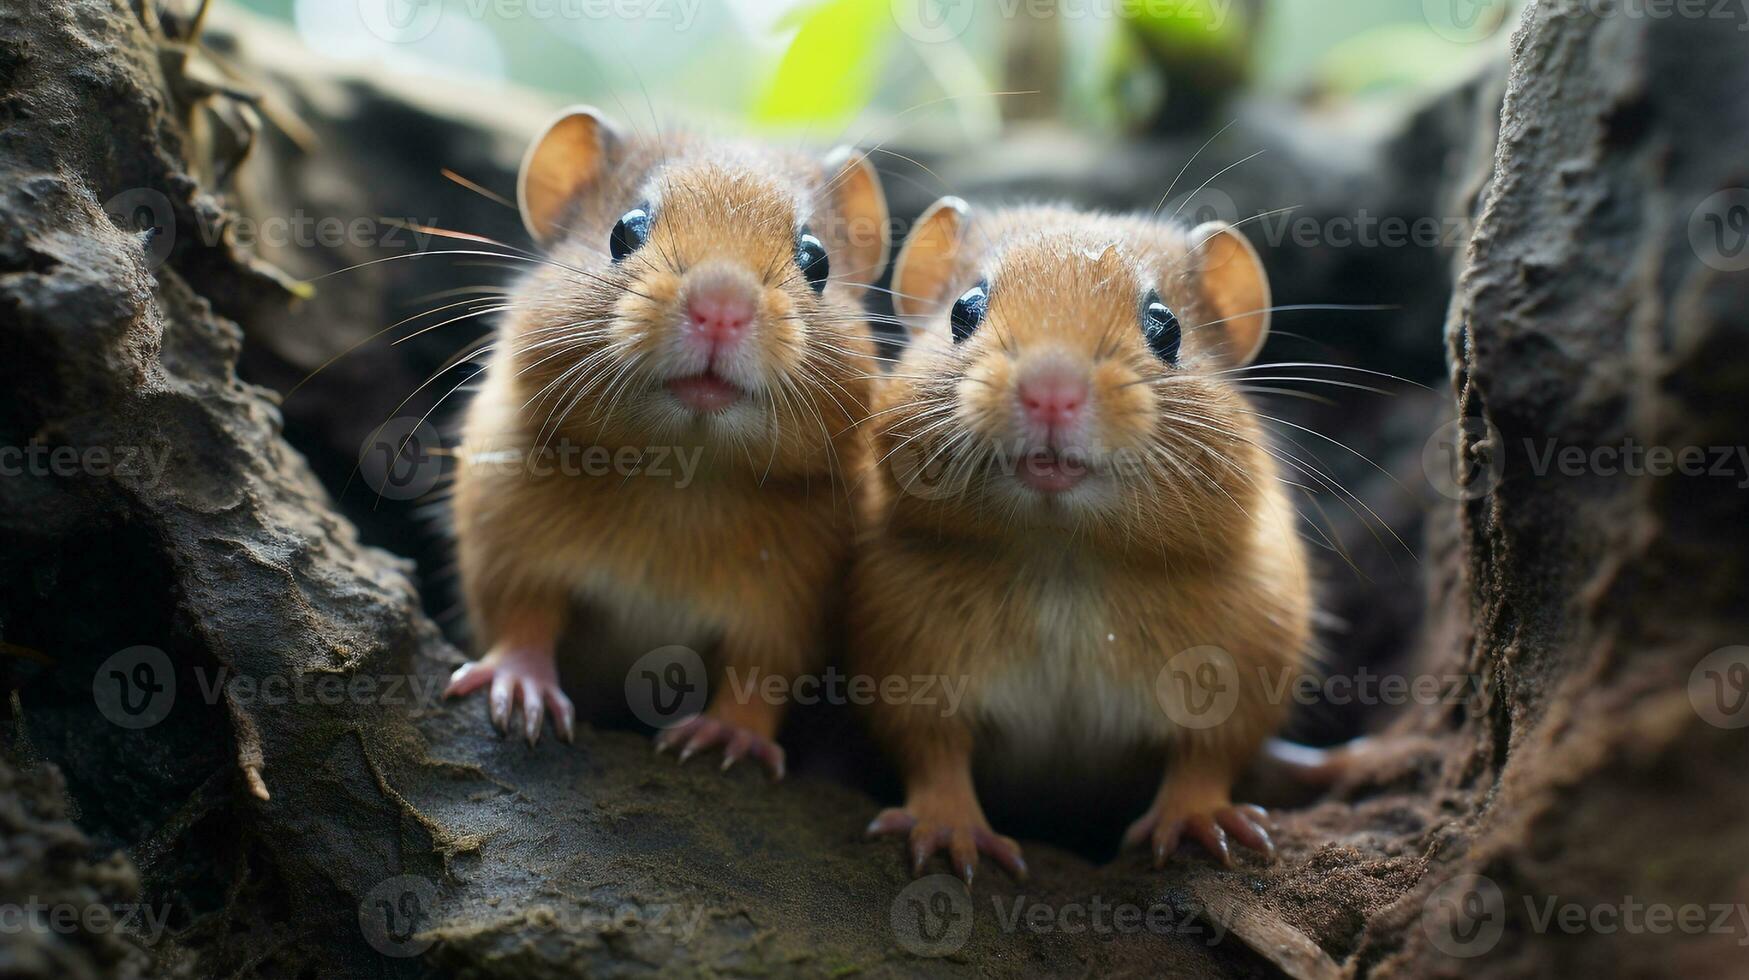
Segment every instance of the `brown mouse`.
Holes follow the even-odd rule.
[[[1270,289],[1256,252],[1238,231],[1220,222],[1193,228],[1149,217],[1090,214],[1053,206],[978,210],[950,197],[933,206],[914,229],[894,265],[897,306],[914,326],[901,361],[877,386],[870,426],[877,454],[847,609],[854,669],[875,676],[946,675],[968,685],[959,709],[950,714],[900,703],[877,703],[869,710],[873,731],[903,772],[906,802],[875,817],[870,833],[907,835],[915,871],[940,849],[969,883],[981,853],[1024,875],[1020,848],[990,828],[974,780],[1020,783],[1038,802],[1074,778],[1101,780],[1142,758],[1165,759],[1154,803],[1129,826],[1126,844],[1150,843],[1157,864],[1190,838],[1230,864],[1232,841],[1272,856],[1268,814],[1230,798],[1237,775],[1285,720],[1289,707],[1264,680],[1298,675],[1308,653],[1312,601],[1306,554],[1267,437],[1233,373],[1254,358],[1270,328]]]
[[[886,263],[888,214],[878,177],[864,154],[846,149],[823,158],[695,133],[626,133],[591,107],[564,112],[532,145],[522,165],[518,196],[525,223],[546,254],[512,293],[477,395],[467,409],[454,500],[461,581],[483,658],[456,671],[447,693],[458,696],[490,686],[490,716],[502,731],[520,708],[525,738],[536,741],[546,714],[569,740],[575,709],[560,686],[554,651],[561,633],[577,638],[587,663],[571,665],[586,683],[617,691],[632,660],[654,647],[681,644],[703,653],[714,667],[708,710],[659,734],[658,747],[682,746],[682,757],[720,746],[727,765],[752,755],[781,777],[785,756],[775,741],[785,706],[760,698],[736,698],[721,674],[731,669],[792,678],[823,654],[823,632],[839,599],[854,532],[847,492],[869,453],[855,425],[866,413],[873,347],[860,300]],[[647,465],[658,453],[694,465],[685,482]]]

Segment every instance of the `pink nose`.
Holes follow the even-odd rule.
[[[1089,387],[1084,373],[1057,366],[1051,366],[1044,369],[1034,371],[1022,378],[1017,387],[1017,397],[1028,419],[1036,424],[1049,428],[1065,427],[1081,420],[1088,399]]]
[[[754,298],[745,290],[732,283],[711,283],[705,288],[691,290],[687,303],[687,315],[691,328],[714,347],[730,346],[738,342],[746,335],[755,316]]]

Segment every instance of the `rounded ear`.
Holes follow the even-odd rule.
[[[866,286],[878,280],[886,267],[890,246],[889,211],[879,175],[865,153],[852,147],[841,147],[828,155],[824,162],[832,195],[834,212],[843,225],[843,233],[838,239],[847,251],[841,262],[837,256],[832,257],[833,268],[844,270],[844,279]]]
[[[1259,255],[1248,239],[1229,224],[1213,220],[1190,231],[1191,250],[1190,261],[1206,304],[1211,313],[1209,323],[1219,325],[1226,337],[1221,359],[1233,367],[1248,365],[1259,353],[1269,332],[1272,302],[1270,286]]]
[[[892,288],[895,311],[902,316],[919,316],[935,312],[944,300],[962,243],[969,207],[963,199],[950,196],[939,199],[923,213],[907,238],[896,259]]]
[[[531,144],[522,161],[518,179],[517,198],[524,225],[534,239],[543,245],[551,243],[564,229],[562,223],[567,208],[581,190],[598,180],[606,168],[610,151],[618,139],[617,131],[596,108],[586,106],[573,106],[563,111]]]

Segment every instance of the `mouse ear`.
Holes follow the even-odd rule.
[[[564,229],[562,222],[577,193],[600,178],[606,167],[608,155],[618,138],[617,131],[596,108],[585,106],[572,106],[561,113],[531,144],[522,161],[518,179],[518,203],[525,227],[536,241],[544,245],[553,242]]]
[[[1200,225],[1190,232],[1191,249],[1190,262],[1210,316],[1208,322],[1219,325],[1227,340],[1219,357],[1231,367],[1247,365],[1258,355],[1268,334],[1271,318],[1271,290],[1259,255],[1247,238],[1226,222],[1215,221]]]
[[[842,270],[842,278],[863,285],[874,284],[885,270],[890,248],[889,212],[884,192],[878,173],[864,152],[849,146],[836,149],[825,158],[824,164],[833,198],[832,209],[842,227],[835,230],[835,246],[842,254],[831,256],[833,270]]]
[[[948,298],[946,294],[951,281],[963,238],[969,207],[963,199],[950,196],[941,198],[928,208],[919,219],[898,254],[892,286],[895,311],[902,316],[924,316],[936,312]]]

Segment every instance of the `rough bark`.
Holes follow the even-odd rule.
[[[1705,719],[1704,657],[1747,636],[1742,475],[1640,477],[1538,473],[1538,457],[1553,447],[1737,447],[1745,444],[1749,279],[1692,228],[1724,208],[1706,202],[1749,178],[1749,64],[1742,35],[1720,19],[1601,16],[1580,2],[1539,3],[1516,38],[1495,170],[1446,332],[1460,405],[1470,419],[1473,499],[1463,506],[1464,608],[1449,611],[1451,649],[1439,651],[1434,668],[1480,675],[1483,697],[1450,723],[1469,748],[1449,759],[1436,788],[1462,802],[1459,817],[1428,838],[1429,876],[1369,927],[1358,961],[1378,976],[1471,975],[1525,976],[1731,976],[1743,969],[1742,925],[1706,934],[1538,930],[1528,904],[1712,906],[1741,903],[1749,892],[1749,837],[1737,816],[1749,802],[1749,740]],[[1414,924],[1441,883],[1463,873],[1486,876],[1503,898],[1501,942],[1475,962],[1453,966]]]
[[[1032,841],[1033,884],[979,880],[968,941],[945,959],[917,958],[892,916],[915,893],[893,847],[860,837],[877,802],[863,789],[817,775],[766,788],[754,773],[673,767],[633,733],[585,730],[574,747],[489,738],[477,705],[438,706],[430,692],[458,655],[424,612],[407,561],[363,544],[341,507],[381,543],[422,541],[403,511],[380,519],[368,499],[336,499],[373,424],[466,341],[454,334],[362,349],[285,398],[311,370],[406,313],[413,297],[456,284],[454,267],[423,259],[324,281],[299,306],[297,281],[373,256],[307,250],[255,257],[212,230],[277,210],[425,217],[513,241],[514,221],[434,174],[443,164],[500,191],[541,105],[477,113],[436,94],[335,77],[239,40],[222,46],[316,141],[269,134],[230,188],[221,122],[249,116],[195,85],[158,16],[113,0],[69,0],[0,11],[0,445],[164,451],[162,478],[45,472],[0,478],[0,632],[12,694],[0,781],[0,853],[24,856],[12,884],[86,904],[142,894],[172,909],[173,934],[154,944],[77,928],[20,948],[19,975],[213,974],[551,976],[675,973],[1264,976],[1521,976],[1662,969],[1727,976],[1734,938],[1535,934],[1521,900],[1741,901],[1744,739],[1701,721],[1687,695],[1696,659],[1745,635],[1740,511],[1735,481],[1563,479],[1533,475],[1523,442],[1742,445],[1745,279],[1707,267],[1689,245],[1688,217],[1705,197],[1745,180],[1749,70],[1740,41],[1693,22],[1588,17],[1576,3],[1539,5],[1517,41],[1497,154],[1493,87],[1477,84],[1410,118],[1403,133],[1360,144],[1256,110],[1210,151],[1226,165],[1266,140],[1298,148],[1234,184],[1246,212],[1302,203],[1314,214],[1351,217],[1361,202],[1405,216],[1465,215],[1487,189],[1446,332],[1459,409],[1490,424],[1505,477],[1427,528],[1425,589],[1396,583],[1346,591],[1350,619],[1373,619],[1373,645],[1418,650],[1427,670],[1482,678],[1477,698],[1398,720],[1442,745],[1282,816],[1281,861],[1226,871],[1192,860],[1155,873],[1133,855],[1105,863]],[[1279,295],[1300,302],[1362,302],[1403,306],[1375,322],[1358,316],[1349,356],[1420,378],[1440,370],[1434,337],[1450,291],[1449,251],[1267,248]],[[1026,147],[934,168],[967,193],[1095,187],[1099,204],[1149,205],[1200,140],[1129,148],[1085,167],[1001,169]],[[1447,959],[1425,910],[1456,873],[1486,874],[1507,899],[1503,940],[1467,963]],[[1054,907],[1094,901],[1171,910],[1170,927],[1127,935],[1004,930],[999,915],[1019,896]],[[119,650],[162,649],[174,674],[174,705],[157,725],[128,729],[100,693]],[[1398,472],[1415,470],[1430,427],[1404,411],[1375,425],[1306,415]],[[143,189],[162,196],[169,248],[105,213]],[[895,194],[901,214],[919,211],[934,190]],[[1380,628],[1382,596],[1395,596],[1402,616]]]

